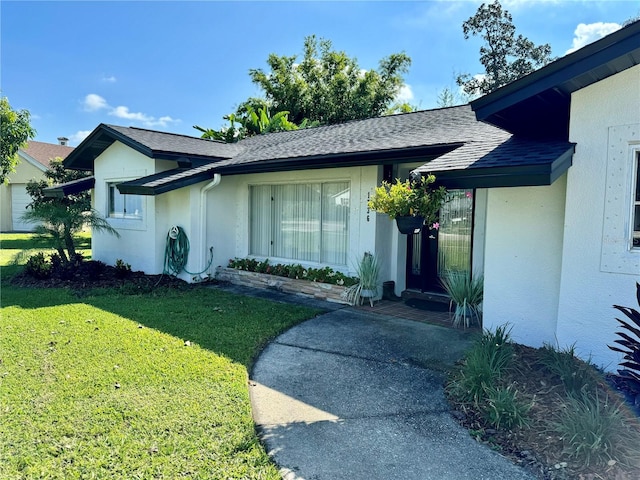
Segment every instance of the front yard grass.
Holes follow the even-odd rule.
[[[3,274],[1,295],[0,350],[0,478],[236,478],[275,479],[281,477],[258,441],[251,415],[248,393],[248,369],[262,346],[279,332],[319,313],[314,310],[232,295],[211,288],[163,289],[142,295],[127,295],[113,289],[75,292],[65,289],[19,288],[11,285]],[[2,265],[9,263],[3,251]],[[7,235],[1,235],[4,250]]]

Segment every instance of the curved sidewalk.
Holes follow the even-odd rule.
[[[314,480],[344,478],[368,480],[401,478],[405,480],[480,479],[530,480],[535,477],[475,440],[451,418],[442,387],[446,371],[470,344],[469,335],[462,331],[344,308],[320,316],[290,329],[268,345],[257,360],[252,373],[250,392],[255,422],[268,452],[280,467],[284,478]]]

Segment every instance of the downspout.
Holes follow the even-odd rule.
[[[206,227],[207,209],[207,204],[206,199],[208,191],[217,186],[221,180],[221,175],[216,173],[211,182],[210,182],[201,188],[200,197],[200,221],[201,263],[201,269],[204,270],[207,264],[206,249],[207,225]]]

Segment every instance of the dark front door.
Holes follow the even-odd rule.
[[[439,217],[439,224],[435,230],[426,225],[419,234],[407,235],[407,288],[425,291],[441,291],[440,278],[450,273],[471,273],[472,236],[473,224],[473,192],[465,190],[450,190],[450,201],[443,205]]]

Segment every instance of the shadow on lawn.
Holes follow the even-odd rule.
[[[116,288],[85,290],[81,289],[47,288],[32,289],[12,287],[3,291],[2,305],[28,309],[77,304],[84,304],[112,313],[149,328],[157,330],[229,358],[248,367],[266,343],[283,331],[296,324],[317,315],[320,310],[294,305],[287,305],[257,298],[241,296],[204,286],[187,286],[179,287],[160,287],[136,295],[135,286],[121,292]]]
[[[26,251],[34,249],[54,249],[51,238],[35,236],[30,238],[4,239],[0,240],[0,248],[7,250],[22,250]],[[75,237],[75,248],[79,250],[91,249],[91,237]]]

